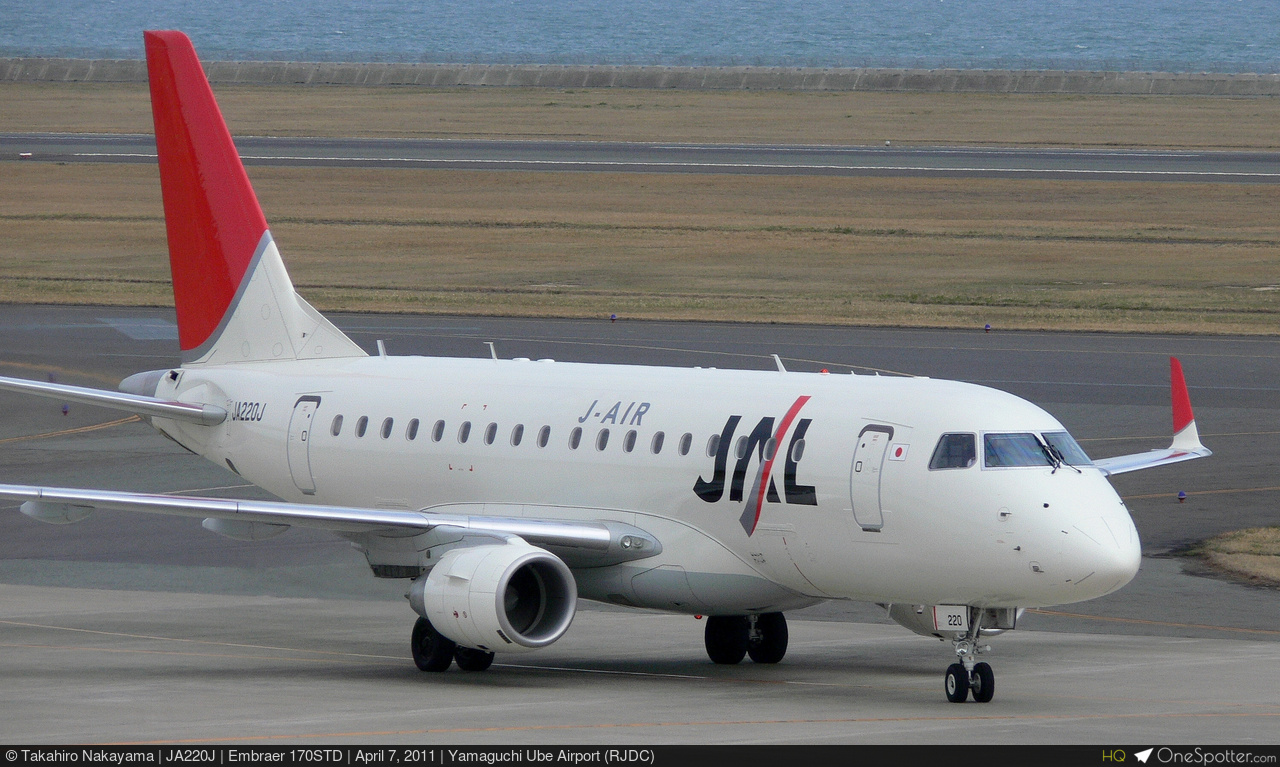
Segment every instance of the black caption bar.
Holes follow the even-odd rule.
[[[296,747],[276,746],[144,746],[54,747],[0,746],[1,765],[317,765],[352,767],[391,765],[463,766],[576,767],[583,765],[660,765],[664,767],[705,767],[710,763],[730,762],[737,767],[768,767],[803,760],[805,767],[849,767],[852,763],[873,764],[935,760],[950,767],[989,767],[993,764],[1019,764],[1121,767],[1172,765],[1272,765],[1280,767],[1280,746],[1030,746],[1004,745],[972,746],[774,746],[635,746],[527,746],[492,748],[441,746]]]

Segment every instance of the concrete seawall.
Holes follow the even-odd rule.
[[[1009,70],[740,67],[693,67],[608,65],[586,66],[534,65],[255,62],[207,62],[204,69],[215,84],[272,84],[448,87],[640,88],[645,89],[844,91],[968,93],[1241,96],[1280,96],[1280,75],[1090,71]],[[134,60],[104,60],[0,58],[0,82],[146,82],[145,62]]]

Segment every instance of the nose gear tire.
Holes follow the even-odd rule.
[[[966,701],[970,692],[969,676],[963,665],[959,663],[954,663],[947,668],[944,679],[944,688],[948,701],[955,703],[962,703]]]

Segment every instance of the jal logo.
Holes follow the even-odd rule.
[[[734,439],[742,420],[740,415],[729,416],[715,443],[714,465],[710,480],[700,475],[693,488],[695,494],[705,502],[714,503],[721,501],[727,487],[729,502],[746,502],[740,520],[748,536],[754,533],[764,503],[783,503],[799,505],[817,505],[815,486],[800,484],[797,478],[798,465],[803,456],[804,437],[813,419],[797,417],[809,398],[801,395],[792,405],[779,422],[772,416],[762,417],[749,432]],[[783,458],[783,486],[780,494],[773,476],[773,469],[780,452]],[[753,463],[757,466],[753,481],[747,485],[747,475]],[[731,453],[734,461],[731,475],[729,467]]]

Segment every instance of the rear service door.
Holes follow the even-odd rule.
[[[313,422],[321,400],[318,396],[309,395],[302,397],[297,401],[290,421],[287,446],[289,467],[294,483],[305,494],[314,494],[316,489],[311,471],[309,449]]]

